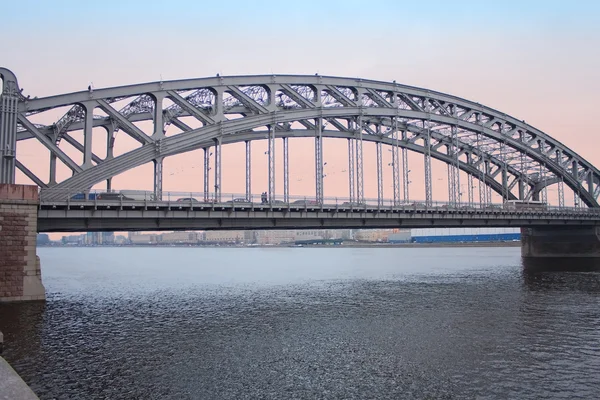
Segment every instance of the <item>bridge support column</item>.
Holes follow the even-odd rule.
[[[523,257],[534,258],[600,258],[600,227],[590,226],[564,227],[543,227],[521,228],[521,253]]]
[[[39,203],[37,186],[28,185],[0,184],[0,302],[13,301],[45,300],[45,289],[42,283],[41,276],[40,261],[36,254],[37,224],[37,212]]]
[[[154,160],[154,196],[155,200],[160,201],[162,200],[162,194],[163,188],[162,190],[163,178],[163,158],[159,157]]]

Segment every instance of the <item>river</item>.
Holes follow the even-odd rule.
[[[600,398],[600,269],[573,261],[523,265],[518,248],[39,248],[47,303],[0,304],[0,330],[5,334],[5,357],[42,399],[472,399]]]

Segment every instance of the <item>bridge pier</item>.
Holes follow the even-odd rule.
[[[13,301],[45,300],[45,289],[42,283],[39,257],[36,254],[37,224],[39,200],[37,186],[9,184],[0,184],[0,302]]]
[[[587,226],[571,227],[565,226],[563,227],[541,227],[521,228],[521,253],[523,257],[530,258],[600,258],[600,227],[592,226]]]

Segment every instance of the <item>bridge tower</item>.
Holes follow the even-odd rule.
[[[0,94],[0,183],[11,184],[15,184],[16,148],[17,126],[18,105],[19,101],[22,97],[15,75],[6,69],[0,68],[0,78],[2,78],[2,91]]]

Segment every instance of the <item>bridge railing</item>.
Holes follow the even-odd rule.
[[[450,203],[442,201],[433,201],[428,203],[424,200],[396,201],[389,199],[366,198],[362,201],[343,197],[324,197],[321,203],[313,196],[290,195],[286,200],[283,195],[276,195],[269,198],[266,194],[252,194],[248,196],[244,193],[222,193],[218,195],[213,192],[206,193],[202,192],[167,191],[157,197],[153,191],[135,190],[91,190],[84,192],[70,189],[58,188],[40,189],[40,200],[41,204],[50,203],[68,203],[83,204],[91,202],[95,203],[114,202],[133,204],[134,203],[164,203],[186,205],[218,204],[235,206],[256,205],[306,207],[312,208],[325,207],[338,207],[356,209],[400,209],[405,208],[418,209],[457,210],[514,211],[532,212],[539,211],[600,213],[600,208],[586,208],[564,207],[537,204],[515,210],[514,205],[504,203],[484,204],[478,203]]]

